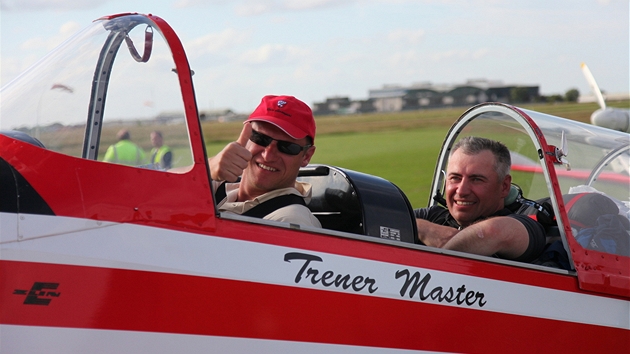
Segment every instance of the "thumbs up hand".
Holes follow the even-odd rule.
[[[219,181],[235,182],[247,166],[252,157],[250,151],[246,149],[246,145],[251,135],[252,129],[250,122],[246,122],[244,125],[239,138],[235,141],[230,143],[223,148],[223,150],[213,157],[208,159],[209,161],[210,171],[212,180]]]

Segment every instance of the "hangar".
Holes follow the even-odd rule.
[[[539,96],[539,87],[530,85],[505,84],[500,81],[492,81],[484,79],[471,79],[462,84],[446,85],[435,85],[429,82],[415,83],[409,86],[395,85],[386,85],[378,89],[369,89],[368,100],[352,100],[348,97],[332,97],[323,102],[314,103],[313,111],[316,115],[373,112],[393,112],[398,111],[461,106],[469,106],[486,102],[516,103],[529,102],[536,100]]]

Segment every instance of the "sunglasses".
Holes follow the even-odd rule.
[[[260,146],[265,147],[269,146],[273,141],[277,141],[277,149],[282,153],[295,156],[296,155],[312,146],[310,143],[304,146],[301,146],[295,143],[290,142],[281,140],[278,140],[254,130],[253,129],[249,140]]]

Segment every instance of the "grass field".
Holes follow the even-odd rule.
[[[316,121],[317,125],[316,152],[311,162],[337,166],[381,177],[391,181],[404,191],[414,208],[427,206],[436,161],[445,136],[452,123],[465,112],[466,108],[455,108],[380,114],[317,117]],[[589,122],[591,113],[598,108],[596,103],[590,104],[539,104],[521,106],[524,108],[583,122]],[[209,155],[215,154],[225,146],[225,141],[218,141],[207,145]],[[237,136],[242,125],[238,122],[235,127],[223,127],[225,133],[230,130],[229,136]],[[204,137],[211,136],[212,127],[218,125],[204,125]],[[628,107],[628,101],[615,103],[619,107]]]
[[[426,206],[428,200],[431,183],[436,161],[447,129],[441,128],[425,128],[419,129],[350,134],[343,136],[339,135],[327,136],[322,137],[318,142],[319,147],[312,161],[316,163],[324,163],[338,166],[382,177],[392,182],[404,191],[414,206]]]
[[[414,207],[426,206],[429,199],[430,188],[436,160],[446,133],[454,121],[465,112],[467,108],[456,108],[384,113],[379,113],[316,117],[317,131],[316,143],[317,149],[311,162],[337,166],[378,176],[391,181],[404,191]],[[150,148],[149,133],[156,128],[164,131],[165,143],[173,148],[181,166],[191,164],[184,151],[188,150],[188,142],[185,127],[159,127],[140,123],[133,127],[132,138],[148,151]],[[214,122],[202,122],[203,135],[207,145],[207,152],[211,156],[221,150],[227,142],[234,140],[239,135],[243,122],[218,123]],[[587,123],[592,112],[598,108],[597,103],[562,103],[560,104],[541,104],[523,105],[520,107]],[[83,131],[78,131],[75,137],[65,139],[67,145],[54,149],[69,154],[74,154],[65,150],[80,150]],[[120,126],[111,125],[103,128],[101,146],[105,147],[113,143],[115,135]],[[610,102],[610,106],[629,108],[630,101]]]
[[[393,130],[380,132],[349,133],[324,135],[316,138],[317,150],[311,162],[337,166],[381,177],[391,181],[404,191],[413,205],[423,206],[427,204],[435,163],[443,140],[448,128],[440,127],[406,130]],[[213,155],[222,149],[225,143],[212,143],[208,147],[208,154]]]

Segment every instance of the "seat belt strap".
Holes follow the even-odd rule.
[[[303,197],[295,194],[288,194],[276,197],[261,203],[242,214],[244,216],[249,216],[259,218],[263,218],[269,214],[281,208],[294,204],[298,204],[306,206],[306,204]],[[215,199],[217,204],[227,197],[225,182],[222,182],[217,188],[215,192]]]
[[[262,218],[263,218],[269,214],[281,208],[294,204],[300,204],[306,206],[304,198],[295,194],[289,194],[276,197],[261,203],[241,215]]]

